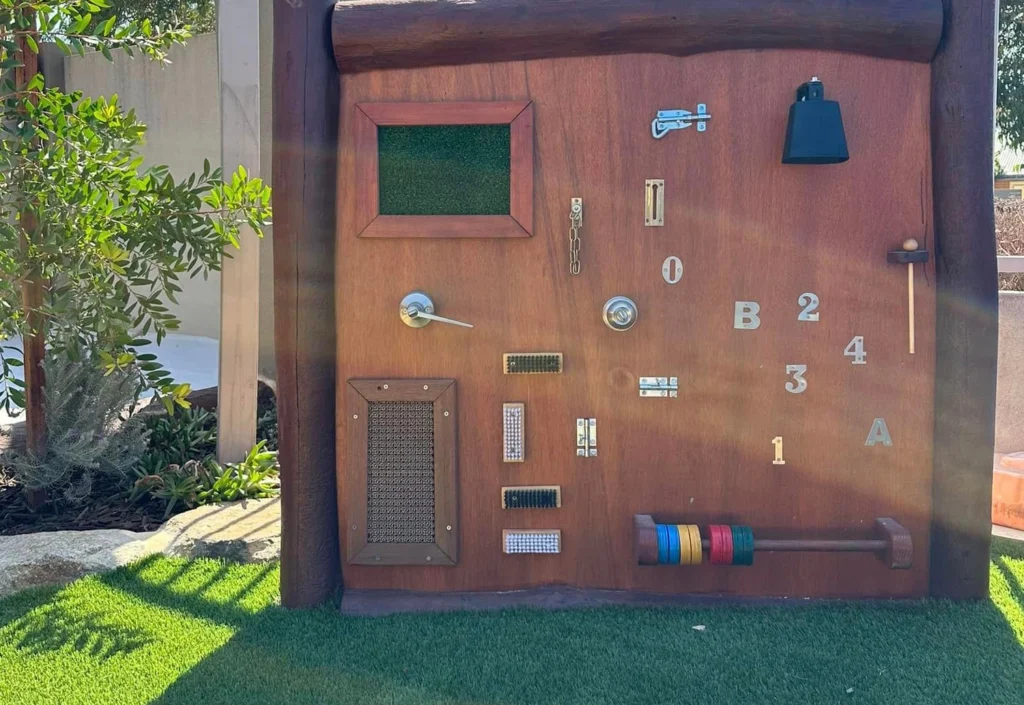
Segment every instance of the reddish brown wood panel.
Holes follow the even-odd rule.
[[[675,593],[842,596],[922,595],[927,591],[932,454],[935,284],[934,264],[916,268],[917,355],[907,353],[907,276],[903,266],[886,263],[886,252],[913,236],[932,249],[928,66],[823,52],[761,51],[687,57],[635,56],[580,58],[361,74],[342,78],[337,295],[339,377],[452,377],[459,384],[460,564],[450,569],[350,566],[347,587],[419,590],[499,590],[551,584]],[[354,169],[356,103],[373,101],[533,100],[535,117],[535,237],[512,240],[360,240]],[[892,572],[871,555],[788,554],[759,556],[753,568],[637,566],[632,518],[641,512],[670,523],[741,523],[789,538],[865,536],[877,517],[892,516],[913,533],[914,569]],[[842,107],[852,159],[834,166],[783,166],[780,162],[788,112],[796,87],[816,74]],[[500,535],[505,528],[562,529],[563,553],[552,556],[505,556]],[[498,500],[500,486],[562,485],[565,501],[559,510],[502,512]],[[474,330],[438,324],[415,330],[399,322],[398,302],[417,288],[432,294],[438,313],[475,324]],[[514,466],[501,463],[502,402],[525,402],[527,460]],[[649,127],[657,109],[692,108],[706,102],[713,117],[706,133],[686,129],[653,141]],[[502,375],[503,352],[560,351],[566,355],[561,375]],[[631,297],[640,307],[639,323],[626,333],[612,332],[600,319],[604,302],[617,293]],[[571,197],[583,197],[582,274],[568,275],[569,207]],[[644,227],[644,181],[665,179],[665,227]],[[575,452],[575,418],[598,418],[599,457],[582,459]],[[639,376],[679,376],[678,399],[641,399]],[[735,302],[758,301],[762,323],[756,331],[733,329]],[[800,322],[798,298],[807,291],[820,296],[819,323]],[[808,364],[806,393],[788,394],[786,365]],[[885,418],[894,446],[864,446],[875,418]],[[854,336],[864,336],[867,365],[854,365],[842,352]],[[683,280],[669,286],[660,273],[669,255],[684,262]],[[344,457],[346,400],[339,396],[339,457]],[[773,437],[783,436],[786,466],[773,466]]]
[[[635,0],[482,0],[475,2],[408,2],[404,0],[342,0],[336,5],[332,28],[335,57],[342,72],[577,56],[647,52],[682,56],[723,50],[780,48],[848,51],[866,55],[922,62],[930,61],[939,43],[943,27],[942,0],[816,0],[810,3],[803,0]]]
[[[453,102],[402,102],[357,104],[352,114],[352,147],[355,161],[354,186],[357,196],[355,217],[360,238],[511,238],[531,236],[533,225],[533,160],[534,156],[533,109],[529,101],[485,101]],[[379,215],[379,171],[378,126],[506,124],[510,124],[510,215],[433,216],[429,215]]]

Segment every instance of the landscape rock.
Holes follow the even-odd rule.
[[[275,499],[252,500],[202,507],[175,516],[155,532],[140,533],[121,530],[69,531],[38,533],[0,538],[0,597],[28,588],[66,583],[90,574],[109,571],[156,553],[183,558],[207,557],[243,562],[275,561],[280,555],[280,499]]]

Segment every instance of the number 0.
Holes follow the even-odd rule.
[[[855,336],[846,347],[843,355],[855,358],[851,364],[858,365],[862,365],[866,364],[866,353],[864,349],[864,336]]]

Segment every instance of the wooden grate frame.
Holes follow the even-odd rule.
[[[340,525],[346,538],[346,556],[350,564],[375,565],[456,565],[458,557],[457,532],[457,448],[456,444],[457,414],[455,381],[450,379],[350,379],[346,388],[346,455],[344,485],[347,489],[344,501],[345,511]],[[370,402],[429,402],[433,404],[434,476],[434,543],[369,543],[367,536],[367,477]]]
[[[359,238],[502,238],[531,237],[533,233],[534,125],[532,101],[470,101],[466,102],[376,102],[358,103],[354,109],[353,126],[355,139],[357,232]],[[510,215],[381,215],[379,211],[379,169],[378,126],[395,126],[495,125],[510,125]]]

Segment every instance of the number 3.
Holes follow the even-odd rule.
[[[806,381],[803,376],[807,370],[807,365],[787,365],[786,370],[787,374],[793,375],[793,381],[786,382],[786,390],[791,393],[795,394],[799,394],[804,392],[808,386]]]
[[[819,298],[816,294],[808,292],[801,294],[798,300],[798,304],[805,307],[798,317],[798,321],[802,321],[815,322],[819,321],[819,313],[815,312],[818,307],[820,302]]]

